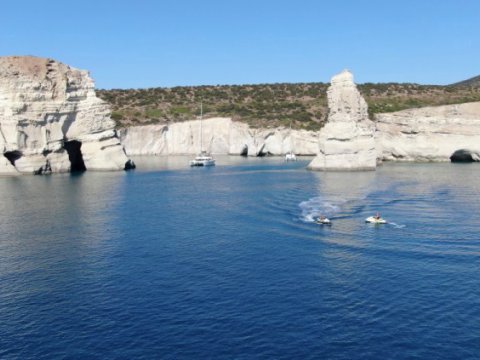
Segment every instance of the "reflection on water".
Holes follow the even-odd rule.
[[[310,156],[301,156],[297,157],[299,161],[295,162],[285,163],[283,157],[247,157],[223,155],[214,155],[216,162],[216,168],[228,166],[238,166],[242,168],[250,166],[258,166],[262,164],[279,165],[285,165],[291,168],[306,167],[305,162],[310,161],[314,158]],[[194,155],[179,155],[175,156],[134,156],[132,158],[138,166],[138,171],[150,171],[173,170],[184,170],[189,168],[190,161],[193,159]],[[191,170],[201,170],[206,168],[194,168]]]
[[[334,172],[314,173],[315,181],[317,185],[317,195],[299,204],[302,211],[302,218],[304,221],[311,222],[320,215],[328,216],[330,218],[337,218],[348,209],[359,205],[367,196],[371,190],[377,186],[375,183],[375,172],[366,171],[368,172]]]
[[[314,172],[317,184],[318,192],[329,196],[333,198],[339,198],[349,200],[365,198],[367,191],[375,186],[376,174],[372,171],[366,171],[364,172]]]
[[[57,254],[65,254],[73,261],[89,253],[98,251],[98,243],[110,238],[115,229],[112,223],[113,212],[121,195],[122,173],[90,173],[79,175],[61,175],[36,177],[30,176],[10,177],[0,179],[0,191],[3,200],[0,204],[0,226],[3,234],[0,249],[4,257],[0,263],[0,273],[15,271],[18,260],[31,270],[49,266],[45,260]]]
[[[0,179],[0,230],[0,358],[158,358],[271,358],[474,358],[478,353],[480,279],[479,204],[479,166],[444,164],[384,164],[376,172],[322,173],[305,171],[309,159],[287,164],[280,158],[217,157],[217,166],[210,168],[189,168],[190,157],[154,157],[135,160],[140,167],[135,171]],[[368,226],[363,220],[376,211],[396,225]],[[333,219],[332,227],[320,227],[309,220],[323,212]]]

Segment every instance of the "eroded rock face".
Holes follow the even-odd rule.
[[[229,118],[211,118],[203,120],[201,125],[199,120],[194,120],[164,125],[154,125],[130,127],[120,131],[120,138],[128,155],[168,155],[197,154],[200,150],[200,126],[202,127],[203,149],[214,154],[225,154],[249,156],[276,155],[282,155],[291,150],[298,155],[315,155],[318,148],[318,132],[299,130],[292,130],[284,128],[266,129],[252,129],[246,124],[233,121]]]
[[[480,152],[480,102],[412,109],[391,113],[377,114],[376,119],[377,132],[376,138],[378,158],[385,161],[450,161],[452,157],[457,151],[461,151],[452,159],[460,158],[459,155],[469,153],[473,160],[477,162]]]
[[[328,123],[320,130],[318,156],[309,164],[308,168],[314,170],[374,170],[376,166],[376,155],[374,135],[375,131],[375,126],[368,116],[368,107],[353,81],[353,75],[347,69],[332,78],[330,86],[327,93],[329,109]]]
[[[128,159],[114,129],[115,123],[110,117],[110,106],[95,96],[94,83],[86,71],[75,69],[50,59],[31,57],[0,57],[0,147],[5,158],[0,163],[0,174],[66,172],[72,169],[71,156],[66,148],[73,140],[77,143],[75,158],[80,156],[87,170],[117,170],[124,169]]]

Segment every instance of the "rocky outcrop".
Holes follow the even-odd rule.
[[[318,132],[299,130],[292,130],[284,128],[266,129],[252,129],[246,124],[233,121],[229,118],[211,118],[202,120],[194,120],[164,125],[153,125],[132,127],[120,130],[119,135],[128,155],[170,155],[195,154],[199,152],[201,147],[201,133],[202,135],[202,148],[214,154],[223,154],[256,156],[271,155],[282,155],[291,150],[298,155],[315,155],[318,148]]]
[[[86,71],[75,69],[50,59],[31,57],[1,57],[0,62],[0,147],[5,158],[0,162],[0,174],[67,172],[73,170],[87,169],[92,170],[117,170],[125,168],[129,161],[115,131],[115,122],[111,119],[109,106],[95,95],[94,84]]]
[[[376,156],[374,135],[375,131],[375,126],[368,116],[368,107],[353,81],[353,75],[346,70],[332,78],[327,95],[328,99],[329,113],[326,125],[320,130],[318,156],[309,164],[308,168],[314,170],[372,170],[376,168]]]
[[[480,102],[412,109],[391,113],[377,114],[376,119],[377,130],[376,137],[377,155],[379,159],[386,161],[459,161],[469,154],[473,161],[478,161],[480,153]]]
[[[447,161],[464,162],[480,160],[480,103],[472,103],[405,110],[393,113],[377,114],[374,122],[368,119],[367,104],[357,90],[351,72],[345,71],[333,77],[328,93],[329,113],[327,124],[319,132],[287,129],[283,128],[265,129],[252,129],[248,125],[233,121],[229,118],[216,118],[206,119],[202,121],[203,149],[216,154],[225,154],[254,156],[273,155],[282,155],[291,150],[300,155],[317,155],[308,168],[315,170],[374,170],[378,161]],[[166,155],[197,154],[200,149],[200,120],[192,120],[179,123],[133,127],[121,130],[120,137],[128,155]],[[9,168],[9,164],[5,163],[4,168]]]

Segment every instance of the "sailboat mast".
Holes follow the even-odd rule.
[[[289,148],[290,153],[294,152],[292,150],[292,122],[290,121],[289,139],[290,145],[290,150]]]
[[[203,129],[202,125],[203,119],[203,104],[201,101],[200,108],[200,149],[202,154],[203,148]]]

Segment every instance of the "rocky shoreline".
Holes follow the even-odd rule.
[[[0,57],[0,146],[4,155],[0,163],[0,175],[35,174],[91,170],[128,170],[136,166],[127,156],[142,155],[194,155],[202,149],[215,154],[253,156],[283,155],[290,151],[300,155],[316,156],[308,168],[314,170],[374,170],[381,161],[480,161],[480,102],[412,109],[376,115],[373,121],[369,119],[367,104],[357,89],[350,72],[344,71],[333,77],[327,93],[329,113],[326,125],[317,131],[295,130],[283,127],[267,129],[250,128],[247,124],[220,117],[158,125],[137,126],[116,130],[109,105],[96,96],[93,82],[87,71],[79,70],[53,60],[33,57]]]
[[[328,95],[330,112],[327,124],[318,131],[292,130],[285,128],[263,129],[252,129],[246,124],[233,121],[229,118],[212,118],[203,120],[203,130],[204,148],[214,154],[225,155],[263,156],[267,155],[280,156],[291,150],[298,155],[317,156],[308,167],[313,170],[374,170],[377,164],[386,161],[421,162],[443,162],[455,160],[455,154],[464,154],[463,159],[480,161],[480,102],[420,108],[376,115],[374,121],[369,120],[366,104],[356,89],[351,72],[343,72],[333,78]],[[119,136],[128,155],[177,155],[196,154],[200,148],[200,120],[193,120],[167,125],[151,125],[131,127],[119,130]]]

